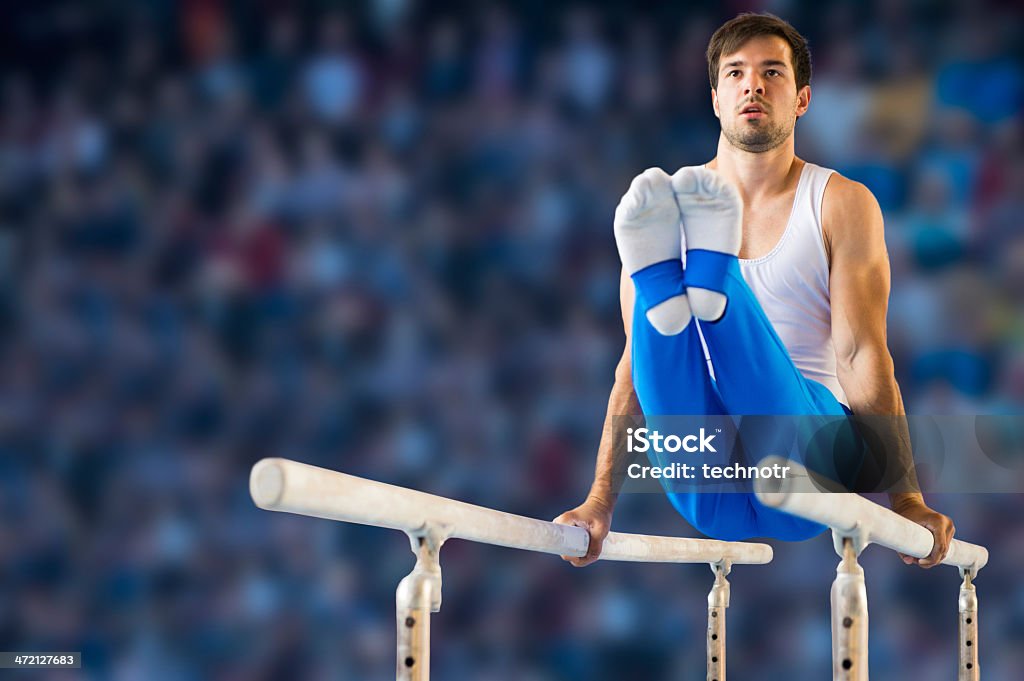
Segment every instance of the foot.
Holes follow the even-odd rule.
[[[737,256],[740,247],[742,220],[742,202],[738,192],[731,182],[716,172],[700,167],[684,167],[672,176],[671,183],[681,217],[685,234],[687,252],[696,249],[712,251]],[[701,320],[714,321],[720,318],[725,310],[727,299],[722,292],[696,287],[688,287],[687,293],[693,314]]]
[[[635,178],[616,209],[614,224],[615,237],[623,267],[631,277],[649,266],[674,259],[678,264],[678,274],[674,270],[667,273],[670,279],[678,278],[680,293],[658,302],[645,311],[647,319],[661,335],[675,335],[684,330],[691,318],[690,308],[682,285],[681,240],[679,222],[680,215],[669,176],[660,168],[650,168]],[[644,279],[633,278],[638,289],[644,287]],[[656,300],[659,296],[650,291],[647,300]],[[642,300],[644,291],[639,290]]]

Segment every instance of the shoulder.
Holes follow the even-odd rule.
[[[845,177],[834,171],[825,189],[822,208],[823,218],[838,218],[852,213],[856,215],[881,214],[878,202],[870,190],[863,184]]]
[[[864,185],[834,172],[829,180],[825,190],[822,202],[822,228],[827,242],[831,245],[856,237],[858,241],[882,239],[884,230],[881,210],[876,199],[870,190]]]

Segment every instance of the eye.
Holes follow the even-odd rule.
[[[737,76],[740,74],[740,71],[736,69],[729,71],[726,75],[730,77]]]
[[[776,76],[781,75],[777,70],[773,69],[770,69],[766,71],[766,75],[772,76]]]

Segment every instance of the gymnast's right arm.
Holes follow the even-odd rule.
[[[624,351],[615,371],[615,380],[611,391],[598,453],[594,480],[587,498],[581,505],[558,516],[553,522],[583,527],[588,530],[590,537],[587,554],[582,557],[561,556],[576,567],[582,567],[595,561],[599,557],[604,539],[609,531],[612,514],[617,495],[614,471],[622,468],[626,455],[622,428],[614,429],[615,418],[628,415],[642,418],[642,412],[633,387],[631,371],[631,347],[630,336],[634,298],[634,284],[623,270],[620,282],[620,297],[625,334],[625,344]]]

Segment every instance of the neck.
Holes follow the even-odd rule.
[[[764,196],[783,191],[789,184],[792,172],[802,164],[794,153],[794,138],[791,134],[781,145],[767,152],[754,153],[739,149],[728,142],[724,135],[720,135],[716,157],[707,165],[735,183],[745,203],[752,198]]]

